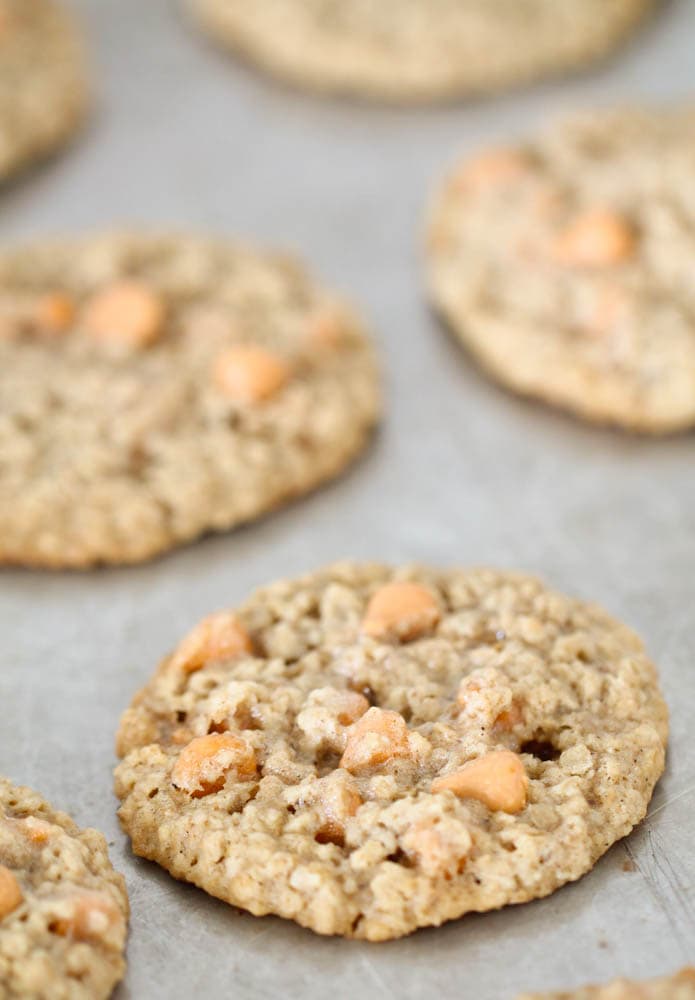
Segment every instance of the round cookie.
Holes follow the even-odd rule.
[[[236,611],[216,613],[199,624],[164,662],[122,717],[117,740],[116,792],[122,803],[119,816],[137,854],[157,861],[173,874],[257,915],[275,913],[323,933],[382,941],[460,916],[546,895],[589,870],[599,856],[642,819],[664,762],[668,714],[640,639],[599,609],[553,592],[530,577],[488,570],[450,571],[345,563],[259,590]]]
[[[655,4],[655,0],[479,0],[266,0],[252,5],[242,0],[187,0],[195,16],[215,39],[248,57],[268,71],[295,84],[327,92],[339,92],[395,101],[420,101],[486,92],[554,73],[566,71],[606,55],[620,43]]]
[[[563,407],[585,418],[643,432],[666,433],[695,424],[695,297],[691,265],[695,250],[695,205],[691,192],[695,152],[688,138],[695,124],[693,110],[656,111],[623,110],[577,116],[528,144],[486,151],[462,163],[438,190],[430,215],[428,237],[428,277],[433,302],[461,340],[492,375],[512,389]]]
[[[601,986],[589,986],[572,991],[523,995],[517,1000],[695,1000],[695,968],[687,967],[672,975],[641,982],[624,979],[618,979],[609,984]]]
[[[363,448],[377,416],[379,391],[373,352],[352,312],[317,286],[292,260],[191,236],[159,237],[129,234],[41,244],[0,254],[0,562],[57,567],[140,561],[211,530],[222,530],[255,517],[339,473]]]
[[[94,829],[80,830],[66,814],[56,811],[31,789],[12,785],[8,780],[0,777],[0,995],[9,998],[31,998],[35,1000],[96,1000],[108,997],[125,972],[124,956],[128,911],[128,903],[124,879],[111,866],[104,837]]]
[[[49,0],[0,0],[0,182],[19,169],[50,154],[69,139],[81,122],[86,110],[88,89],[81,42],[71,18],[59,3]]]

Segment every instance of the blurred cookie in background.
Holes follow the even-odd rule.
[[[68,13],[55,0],[0,0],[0,183],[20,169],[46,157],[69,140],[84,118],[88,100],[88,88],[84,54],[79,33]]]
[[[92,1000],[107,998],[124,975],[127,922],[129,908],[124,879],[111,866],[105,837],[95,829],[80,829],[67,814],[57,811],[30,788],[16,786],[0,776],[0,995],[4,998]]]
[[[427,271],[431,300],[457,336],[494,377],[512,389],[572,411],[585,418],[648,433],[666,433],[695,424],[695,204],[692,181],[695,170],[695,110],[610,110],[576,116],[537,140],[470,156],[454,169],[436,193],[428,221]]]
[[[589,986],[564,992],[537,993],[521,995],[517,1000],[695,1000],[695,967],[687,967],[672,975],[641,982],[625,979],[618,979],[608,984],[600,986]]]
[[[660,0],[377,0],[264,0],[261,4],[242,0],[186,0],[195,17],[214,38],[275,75],[303,87],[393,101],[414,102],[488,92],[583,66],[612,52]]]
[[[287,258],[195,236],[150,236],[128,233],[40,243],[0,254],[0,562],[62,568],[141,561],[209,531],[224,530],[255,517],[337,475],[364,448],[379,411],[379,386],[372,348],[351,310],[312,282],[299,265]]]

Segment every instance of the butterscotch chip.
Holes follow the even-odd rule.
[[[350,732],[345,750],[340,761],[340,766],[354,773],[370,769],[398,757],[410,756],[410,747],[407,727],[404,719],[399,713],[372,707],[355,723]]]
[[[228,774],[233,771],[240,781],[252,779],[256,773],[256,761],[254,752],[247,742],[230,732],[210,734],[193,739],[181,752],[172,770],[172,784],[195,798],[207,796],[221,790]]]
[[[506,186],[526,174],[529,167],[529,157],[522,151],[511,148],[499,148],[480,153],[465,163],[460,174],[456,179],[457,184],[465,189],[469,188],[482,189]]]
[[[307,340],[310,348],[326,349],[331,350],[339,348],[346,338],[350,323],[350,318],[338,304],[323,304],[316,309],[313,316],[309,317],[307,325]]]
[[[588,419],[649,433],[668,433],[695,424],[695,290],[689,271],[695,239],[695,217],[690,206],[692,159],[689,138],[695,124],[693,109],[602,111],[574,117],[541,136],[507,150],[499,163],[499,183],[465,183],[467,171],[474,177],[489,160],[493,177],[500,152],[495,150],[457,166],[436,192],[428,222],[427,264],[430,295],[437,310],[484,368],[509,388],[566,409]],[[514,174],[514,154],[524,161],[524,170]]]
[[[343,846],[347,822],[356,814],[363,802],[357,784],[352,777],[340,769],[317,781],[309,796],[304,798],[302,805],[315,804],[323,820],[315,835],[317,842],[334,843]]]
[[[522,8],[505,0],[460,0],[438,4],[434,17],[431,0],[401,0],[397,3],[353,1],[348,5],[320,0],[275,0],[271,3],[248,4],[245,0],[188,0],[189,5],[206,30],[234,51],[244,54],[265,70],[296,84],[325,92],[346,93],[393,101],[414,102],[492,91],[590,63],[615,49],[654,5],[654,0],[578,0],[569,3],[556,0],[525,0]]]
[[[358,318],[346,313],[350,333],[328,350],[308,349],[307,328],[331,296],[290,259],[193,236],[156,236],[128,233],[33,245],[0,253],[0,563],[57,568],[140,562],[212,531],[225,531],[305,494],[345,470],[367,443],[381,406],[374,352]],[[239,641],[241,651],[251,652],[246,640],[221,621],[207,624],[209,649],[198,634],[189,667]]]
[[[51,333],[60,334],[69,329],[75,318],[75,305],[72,297],[60,292],[53,292],[41,296],[36,304],[35,313],[35,322],[39,329]]]
[[[115,772],[120,817],[136,854],[156,861],[173,874],[255,914],[276,913],[322,933],[380,941],[464,915],[540,897],[583,875],[607,849],[642,819],[664,762],[668,717],[654,670],[637,636],[596,607],[561,596],[530,577],[488,570],[466,571],[340,563],[295,580],[282,580],[256,592],[234,612],[253,638],[254,654],[206,658],[196,671],[173,670],[169,657],[123,715],[116,741],[122,761]],[[438,610],[421,640],[377,642],[364,631],[364,615],[374,596],[408,584]],[[190,738],[183,748],[178,735],[182,726]]]
[[[672,975],[667,975],[646,981],[638,981],[621,978],[604,985],[585,986],[577,989],[557,992],[529,993],[517,998],[517,1000],[695,1000],[695,967],[687,967]]]
[[[433,630],[440,619],[440,610],[434,597],[428,589],[414,582],[393,582],[379,590],[372,596],[367,608],[363,624],[363,628],[366,634],[378,640],[390,640],[411,641]]]
[[[246,345],[240,345],[228,349],[218,356],[214,365],[214,380],[221,392],[233,401],[242,404],[256,404],[275,396],[290,378],[290,370],[283,360],[265,349]]]
[[[14,786],[6,779],[0,777],[0,995],[4,998],[69,998],[73,1000],[106,1000],[124,974],[128,903],[124,880],[111,866],[105,838],[94,829],[79,829],[66,814],[58,812],[29,788]]]
[[[450,791],[459,797],[477,799],[493,811],[516,813],[525,808],[527,800],[528,781],[523,764],[518,755],[506,750],[491,752],[482,757],[467,764],[460,770],[436,778],[432,785],[432,792]]]
[[[11,870],[3,865],[0,865],[0,920],[2,920],[16,909],[23,902],[23,894],[17,878]]]
[[[172,669],[190,673],[200,669],[209,661],[223,659],[252,653],[253,647],[251,639],[247,631],[233,612],[218,612],[204,618],[181,642],[173,654],[171,660]]]
[[[163,332],[165,310],[161,296],[143,282],[131,279],[116,282],[99,291],[86,303],[82,317],[82,322],[86,330],[97,339],[133,348],[145,347],[155,342]]]
[[[52,933],[79,941],[89,941],[100,942],[115,928],[121,927],[123,922],[122,909],[105,893],[92,891],[67,893],[62,900],[64,913],[59,916],[51,923],[50,928]]]
[[[606,210],[594,209],[585,212],[571,221],[558,238],[555,245],[555,255],[560,262],[576,267],[610,267],[620,264],[632,256],[636,248],[636,236],[629,222],[616,213]]]

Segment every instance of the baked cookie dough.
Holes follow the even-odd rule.
[[[96,1000],[108,997],[125,972],[124,955],[128,906],[124,880],[111,866],[104,837],[94,829],[80,830],[66,814],[57,812],[30,788],[13,786],[8,780],[0,777],[0,997],[10,1000]]]
[[[695,284],[691,277],[695,251],[695,202],[692,197],[694,111],[622,110],[576,116],[541,138],[518,146],[486,151],[465,161],[448,178],[434,198],[428,230],[428,271],[432,300],[457,335],[493,376],[513,389],[570,410],[583,417],[643,432],[666,433],[695,424]]]
[[[394,101],[423,101],[491,91],[580,66],[606,55],[628,36],[657,0],[266,0],[262,3],[249,3],[245,0],[187,0],[195,16],[215,39],[248,57],[268,71],[295,84],[326,92],[341,92]]]
[[[584,874],[607,849],[642,819],[664,762],[668,717],[653,668],[637,636],[596,607],[563,597],[526,576],[488,570],[450,571],[344,563],[259,590],[237,610],[214,614],[199,624],[165,660],[122,718],[117,740],[116,792],[122,803],[119,814],[136,854],[157,861],[173,874],[257,915],[275,913],[320,932],[379,941],[464,915],[541,897]]]
[[[517,1000],[695,1000],[695,968],[689,967],[683,969],[674,975],[662,977],[643,982],[637,982],[625,979],[618,979],[609,984],[601,986],[588,986],[574,991],[523,995]]]
[[[19,169],[50,154],[69,139],[82,121],[86,109],[88,88],[81,42],[71,19],[61,5],[53,0],[0,0],[0,182]]]
[[[211,530],[223,530],[257,516],[339,473],[363,448],[377,416],[379,394],[373,352],[351,310],[314,284],[293,260],[192,236],[159,237],[128,234],[41,244],[0,254],[0,563],[72,567],[140,561]]]

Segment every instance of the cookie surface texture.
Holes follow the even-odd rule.
[[[121,821],[137,854],[157,861],[171,873],[257,915],[276,913],[322,933],[381,941],[464,915],[543,896],[588,871],[599,856],[642,819],[664,762],[668,718],[654,669],[637,637],[598,608],[558,595],[528,576],[484,570],[448,571],[342,563],[293,581],[282,581],[260,590],[235,611],[217,613],[202,621],[163,663],[123,716],[116,745],[122,760],[115,774]]]
[[[676,974],[639,982],[622,978],[605,985],[587,986],[573,991],[550,993],[525,994],[517,1000],[695,1000],[695,968],[689,967],[681,970]]]
[[[21,168],[43,158],[65,143],[79,126],[86,112],[88,87],[85,63],[80,37],[67,12],[53,0],[0,0],[0,183]]]
[[[199,238],[122,235],[43,244],[0,254],[0,562],[53,567],[141,561],[212,530],[222,530],[251,519],[335,476],[361,451],[378,414],[379,390],[373,353],[359,323],[347,307],[317,286],[289,259]]]
[[[14,785],[0,777],[0,997],[9,1000],[97,1000],[108,997],[125,972],[124,955],[128,906],[124,880],[111,866],[104,837],[94,829],[79,829],[67,815],[57,812],[32,790]]]
[[[238,52],[271,73],[298,85],[321,91],[346,93],[393,101],[423,101],[486,92],[571,69],[600,58],[614,49],[655,5],[653,0],[378,0],[266,0],[261,4],[250,4],[242,0],[188,0],[194,16],[216,40]]]
[[[538,140],[517,147],[488,150],[464,161],[437,191],[429,218],[427,257],[431,300],[461,341],[496,379],[522,394],[536,397],[593,421],[609,423],[640,432],[665,433],[695,424],[695,294],[688,276],[695,245],[695,210],[690,193],[695,151],[688,139],[695,128],[695,112],[624,110],[574,116]]]

